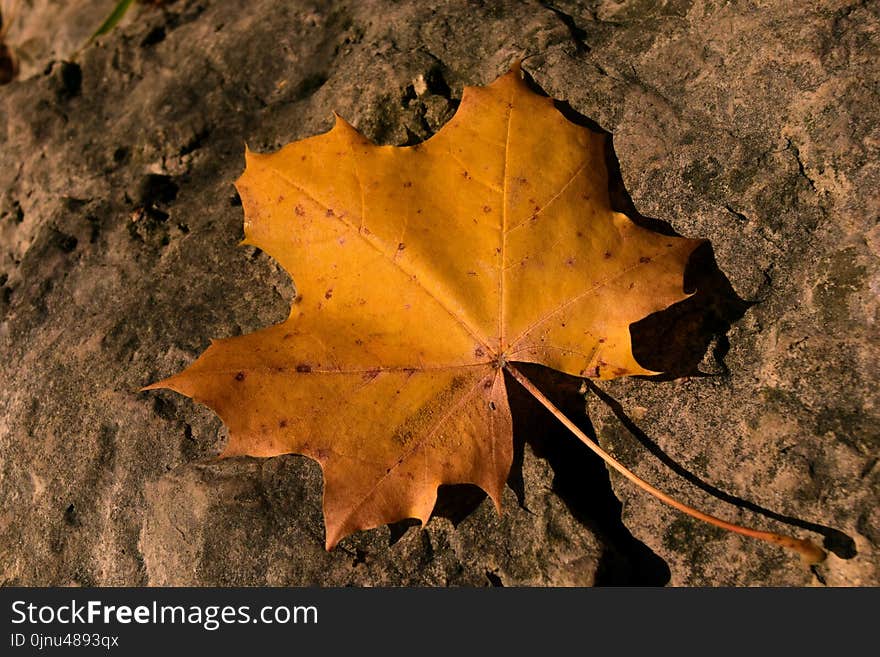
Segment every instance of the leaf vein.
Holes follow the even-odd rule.
[[[631,272],[636,269],[643,266],[648,266],[652,263],[637,262],[632,265],[601,281],[579,294],[565,301],[554,309],[545,314],[534,322],[524,330],[511,342],[511,346],[515,345],[531,332],[538,326],[544,323],[566,308]],[[656,262],[659,258],[667,257],[673,253],[669,249],[651,256],[651,262]]]
[[[456,413],[473,395],[476,390],[481,387],[486,380],[486,377],[482,377],[455,402],[448,407],[442,417],[432,425],[429,431],[416,440],[411,448],[398,459],[396,463],[389,468],[364,495],[360,503],[347,514],[342,523],[343,527],[366,503],[383,482],[400,466],[409,458],[424,446],[425,442],[435,435],[448,419]]]
[[[500,236],[500,248],[498,284],[499,306],[498,328],[499,342],[499,350],[502,354],[505,349],[504,335],[506,308],[504,293],[504,281],[505,277],[504,268],[506,253],[506,247],[508,203],[508,190],[510,147],[510,141],[513,106],[513,91],[508,100],[508,106],[506,132],[504,152],[504,164],[502,174],[502,222]]]
[[[567,188],[571,185],[581,172],[583,172],[589,162],[585,161],[571,176],[568,180],[555,195],[548,200],[538,211],[522,220],[516,224],[507,229],[508,234],[513,231],[528,223],[540,215],[562,195]]]
[[[348,370],[342,369],[311,369],[307,372],[298,372],[294,369],[277,366],[262,366],[258,367],[248,366],[236,368],[201,369],[189,372],[187,376],[209,375],[211,376],[236,374],[240,372],[251,373],[288,374],[296,373],[305,376],[316,374],[341,375],[357,375],[377,373],[393,373],[397,372],[404,373],[435,371],[445,371],[465,368],[484,367],[492,364],[491,359],[483,362],[436,366],[410,367],[403,366],[381,367]]]
[[[482,346],[491,351],[490,347],[475,329],[450,308],[411,271],[407,270],[402,264],[389,255],[387,246],[380,241],[371,239],[341,215],[334,212],[333,216],[356,235],[380,254],[389,262],[416,284],[456,322]],[[281,179],[295,189],[299,191],[327,210],[332,210],[329,205],[277,169],[271,170]],[[394,245],[394,252],[397,252],[397,245]],[[361,218],[363,222],[363,210]]]

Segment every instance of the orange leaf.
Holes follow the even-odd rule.
[[[699,240],[668,237],[644,229],[610,207],[604,136],[568,121],[548,98],[530,91],[517,67],[486,88],[466,88],[457,115],[429,141],[410,147],[376,146],[339,117],[330,132],[290,144],[273,154],[247,153],[247,168],[236,184],[244,205],[246,242],[262,248],[291,272],[299,293],[285,322],[249,335],[217,341],[184,372],[149,387],[173,389],[213,408],[229,427],[229,442],[222,456],[300,453],[320,462],[324,475],[324,506],[327,549],[352,532],[411,517],[427,522],[440,484],[472,483],[484,489],[498,506],[512,461],[512,425],[503,369],[514,361],[537,363],[571,374],[601,378],[653,373],[638,364],[632,353],[629,325],[684,298],[682,269]]]

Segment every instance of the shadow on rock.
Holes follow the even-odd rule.
[[[508,483],[523,504],[524,488],[522,468],[524,446],[527,442],[537,456],[546,460],[554,471],[553,490],[566,505],[575,518],[596,534],[604,550],[596,575],[596,585],[622,585],[663,586],[670,580],[670,571],[665,561],[632,535],[621,520],[622,506],[612,490],[609,474],[603,462],[574,436],[533,397],[508,375],[506,382],[513,415],[514,435],[514,462]],[[581,379],[565,375],[544,367],[530,364],[517,364],[518,368],[541,389],[548,398],[585,433],[595,439],[595,432],[585,412],[584,398],[581,392]]]
[[[505,373],[514,427],[514,460],[508,482],[524,507],[523,449],[527,442],[537,456],[546,460],[554,470],[553,489],[577,520],[595,533],[605,549],[594,582],[598,585],[665,585],[671,577],[667,563],[631,534],[621,520],[622,506],[613,491],[605,464],[554,418],[537,400]],[[684,290],[693,295],[630,326],[635,358],[644,367],[664,373],[647,380],[662,381],[688,376],[728,375],[724,359],[729,349],[728,330],[756,302],[741,300],[716,262],[708,240],[692,253],[684,273]],[[770,518],[824,535],[824,547],[843,559],[852,558],[856,553],[854,540],[839,530],[783,515],[727,493],[699,479],[665,454],[624,412],[620,404],[587,379],[586,386],[598,396],[648,451],[686,480],[719,499]],[[605,135],[605,154],[611,208],[628,215],[638,226],[666,235],[679,236],[669,223],[639,213],[625,187],[611,134],[563,101],[554,101],[556,107],[569,121]],[[567,417],[595,441],[595,431],[586,413],[581,380],[538,365],[517,365]],[[474,486],[441,486],[434,515],[445,517],[457,525],[483,502],[486,493]],[[391,525],[392,543],[418,521],[408,520]],[[717,371],[705,372],[699,368],[711,348]],[[538,94],[547,95],[526,72],[526,81]]]
[[[706,242],[693,251],[685,270],[684,289],[693,295],[661,311],[652,314],[630,326],[634,356],[642,366],[663,373],[649,378],[653,381],[665,381],[687,376],[727,375],[729,371],[724,361],[730,346],[727,335],[732,324],[740,319],[754,302],[739,299],[725,275],[718,269],[710,243]],[[700,364],[711,349],[715,370],[707,373],[700,370]]]
[[[739,298],[727,278],[717,266],[711,244],[707,241],[693,251],[684,273],[684,290],[694,294],[681,302],[632,324],[633,352],[638,362],[647,368],[664,373],[653,380],[667,380],[685,376],[699,376],[708,374],[699,371],[699,364],[714,341],[713,355],[720,371],[715,373],[727,373],[723,359],[730,347],[726,334],[732,324],[741,318],[753,303]],[[608,175],[609,202],[613,210],[626,214],[637,225],[664,235],[680,236],[668,222],[641,214],[636,208],[624,184],[620,166],[613,144],[613,136],[594,121],[578,112],[565,101],[554,100],[554,105],[569,121],[605,136],[605,163]],[[545,92],[526,74],[526,81],[536,92],[546,96]]]
[[[857,553],[854,540],[846,534],[836,529],[779,513],[765,508],[755,503],[727,493],[704,481],[683,467],[666,454],[658,445],[627,416],[621,404],[591,381],[586,381],[587,387],[608,406],[623,425],[654,456],[677,474],[695,486],[715,497],[740,508],[748,510],[789,525],[817,533],[824,537],[823,546],[840,558],[847,559],[853,558]]]

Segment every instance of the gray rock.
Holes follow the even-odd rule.
[[[0,583],[10,585],[346,585],[578,585],[622,583],[693,585],[877,585],[880,581],[878,358],[878,90],[878,7],[870,2],[769,3],[758,12],[746,3],[664,2],[452,3],[433,9],[420,2],[296,3],[177,0],[158,10],[137,6],[123,25],[78,53],[75,61],[32,67],[21,80],[0,88],[0,472]],[[449,490],[427,528],[394,526],[359,533],[324,552],[320,470],[304,458],[211,460],[225,440],[222,424],[210,411],[172,392],[140,393],[140,387],[184,368],[215,338],[246,333],[284,319],[294,291],[289,276],[258,249],[240,247],[242,214],[231,184],[243,169],[243,144],[262,152],[328,129],[334,109],[376,142],[399,144],[431,136],[453,113],[463,85],[488,84],[519,58],[541,88],[612,133],[623,181],[642,215],[661,218],[683,235],[710,239],[722,277],[694,274],[712,289],[635,335],[647,365],[669,372],[665,378],[605,382],[587,392],[588,413],[601,443],[654,485],[715,515],[758,527],[826,539],[833,553],[813,570],[779,549],[697,523],[635,491],[535,410],[517,415],[519,458],[500,518],[490,503],[471,489]],[[51,3],[36,3],[20,20],[39,25]],[[568,412],[579,413],[578,399],[564,381]],[[60,55],[36,49],[33,60]]]

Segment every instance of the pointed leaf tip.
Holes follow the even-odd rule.
[[[165,384],[168,379],[166,379],[148,385],[140,388],[138,392],[143,392],[153,390],[163,389],[167,389],[169,387]]]

